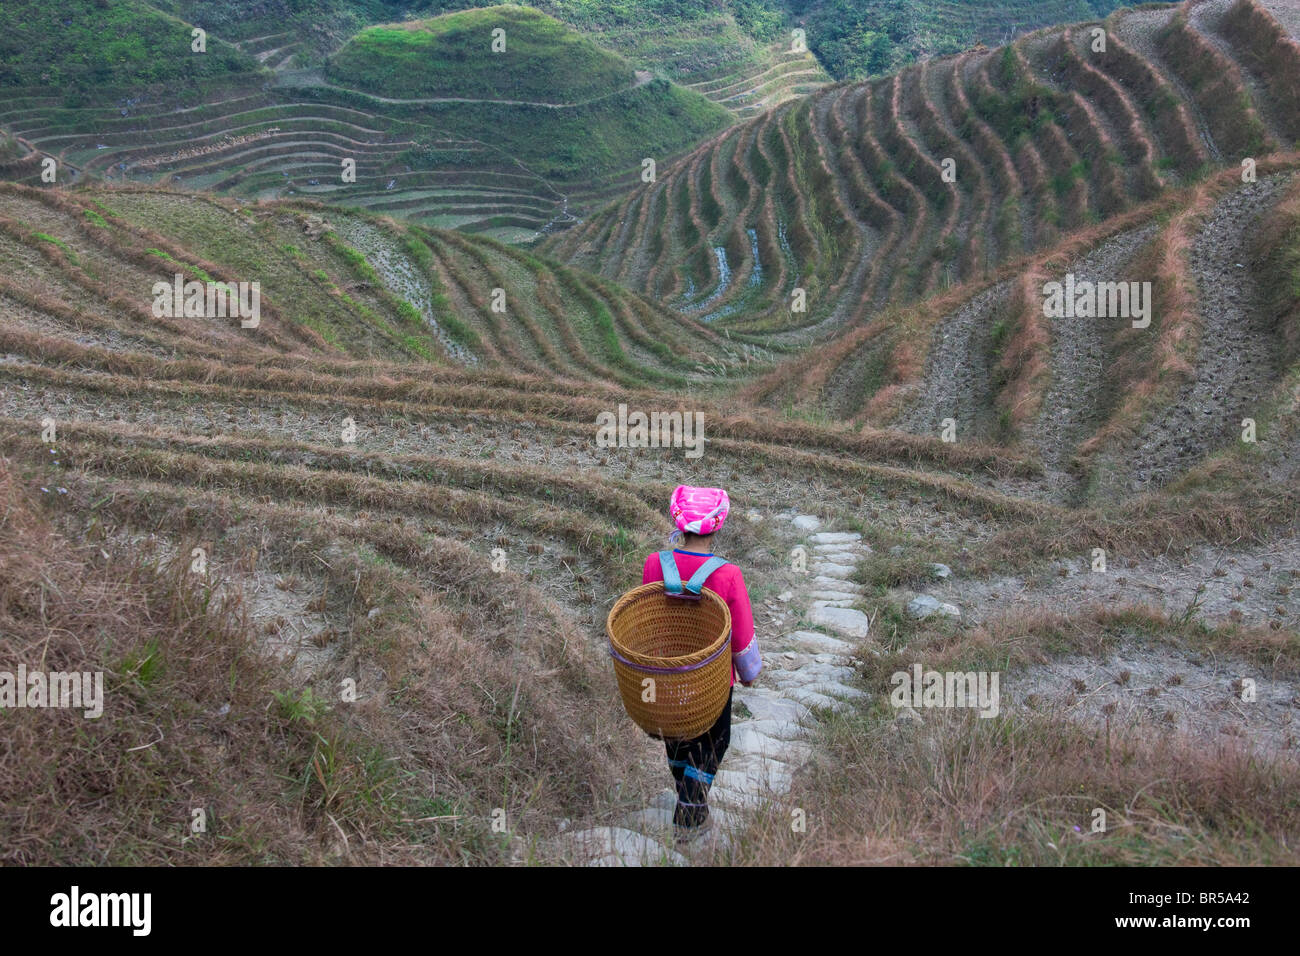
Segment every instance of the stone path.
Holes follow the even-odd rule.
[[[770,520],[790,519],[793,546],[801,543],[807,552],[807,570],[796,589],[781,594],[782,603],[809,627],[779,635],[757,629],[765,667],[752,688],[735,685],[731,742],[708,797],[714,824],[710,835],[687,848],[674,849],[671,819],[676,796],[670,787],[658,794],[647,808],[627,815],[618,826],[598,827],[563,835],[559,842],[566,857],[590,865],[678,865],[714,861],[725,853],[751,810],[788,792],[794,776],[814,752],[807,741],[818,711],[841,711],[866,693],[851,685],[857,645],[868,636],[870,618],[852,605],[861,599],[862,587],[849,579],[857,564],[870,550],[857,533],[818,532],[819,520],[813,516],[784,514]]]

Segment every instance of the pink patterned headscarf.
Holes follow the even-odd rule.
[[[707,535],[722,527],[729,511],[729,497],[724,489],[696,487],[681,485],[674,490],[670,503],[670,515],[679,531]]]

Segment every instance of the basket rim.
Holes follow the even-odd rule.
[[[641,585],[624,593],[611,608],[606,620],[606,632],[610,645],[622,655],[630,660],[638,658],[660,667],[680,667],[698,663],[714,655],[730,640],[732,635],[730,610],[725,601],[714,591],[706,586],[701,589],[701,598],[713,601],[721,608],[725,617],[725,628],[720,636],[704,648],[690,654],[671,657],[662,657],[644,654],[630,649],[615,637],[612,625],[615,615],[629,605],[653,593],[666,593],[662,580]]]

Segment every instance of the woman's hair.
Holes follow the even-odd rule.
[[[689,551],[696,542],[706,541],[716,547],[722,529],[717,530],[707,535],[694,534],[690,532],[674,531],[668,540],[675,545],[679,544]]]

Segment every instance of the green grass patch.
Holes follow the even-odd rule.
[[[80,264],[78,258],[74,250],[64,241],[48,234],[40,232],[36,232],[32,234],[34,238],[40,241],[49,243],[60,249],[74,265]]]
[[[622,57],[604,50],[583,35],[539,11],[517,6],[499,6],[453,13],[423,21],[375,26],[361,32],[331,58],[326,76],[337,84],[393,98],[455,97],[576,104],[634,84],[634,69]]]

